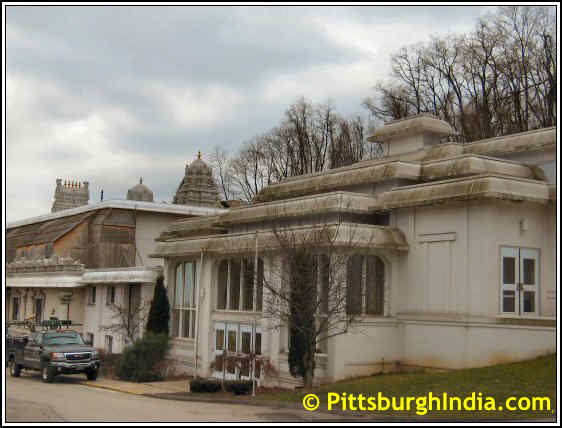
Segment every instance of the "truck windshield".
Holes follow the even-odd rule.
[[[67,334],[54,334],[44,335],[44,345],[66,345],[70,344],[83,345],[84,343],[80,335],[74,333],[70,334],[66,333]]]

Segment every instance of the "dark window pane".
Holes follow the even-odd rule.
[[[240,362],[240,376],[249,377],[250,375],[250,368],[251,364],[250,359],[245,359]]]
[[[186,310],[182,310],[182,337],[189,338],[187,337],[192,337],[192,335],[190,331],[190,318],[191,312]]]
[[[503,311],[506,312],[515,312],[515,291],[511,290],[504,290],[503,293]]]
[[[259,379],[261,374],[262,364],[263,363],[259,360],[256,360],[255,363],[255,378]]]
[[[13,299],[12,318],[14,320],[18,320],[19,313],[19,309],[20,303],[19,305],[20,300],[19,297],[14,297]]]
[[[236,366],[237,364],[235,359],[227,357],[227,372],[231,374],[234,374],[236,371]]]
[[[183,297],[183,305],[186,307],[196,306],[193,300],[193,296],[195,272],[195,268],[194,263],[190,262],[186,262],[184,270],[185,274],[185,279]]]
[[[229,309],[235,310],[239,310],[240,294],[240,274],[241,264],[239,260],[231,260],[230,285],[230,296]]]
[[[174,307],[181,307],[182,303],[183,294],[182,293],[183,289],[182,284],[183,286],[183,264],[178,264],[176,267],[175,291],[174,296]]]
[[[380,258],[376,256],[368,256],[367,259],[366,286],[366,313],[374,315],[383,315],[384,309],[384,285],[385,277],[384,264]]]
[[[41,322],[43,317],[43,300],[41,299],[36,299],[35,302],[35,321],[37,322]]]
[[[363,256],[355,255],[348,260],[347,267],[347,314],[361,314],[362,300],[361,290],[362,286],[362,270]]]
[[[228,334],[228,351],[231,352],[237,352],[236,345],[236,338],[237,334],[236,331],[229,331]]]
[[[258,259],[258,276],[257,280],[256,301],[256,309],[257,313],[262,311],[263,302],[263,292],[264,270],[263,259]]]
[[[221,355],[217,354],[215,357],[215,371],[220,372],[224,371],[223,370],[223,362],[224,360],[223,355]]]
[[[243,290],[243,310],[252,311],[253,309],[253,300],[254,278],[254,265],[253,261],[248,260],[244,260],[244,267]]]
[[[321,300],[320,307],[322,313],[327,313],[329,309],[329,302],[330,280],[330,268],[329,257],[326,255],[321,255],[320,258],[321,273],[320,271],[321,279],[321,285],[320,296]]]
[[[216,340],[215,349],[218,350],[223,350],[224,348],[224,330],[222,329],[217,329],[216,332]]]
[[[172,329],[171,333],[172,337],[178,337],[179,335],[179,310],[175,308],[172,312],[171,327],[172,325],[171,331]]]
[[[535,311],[535,292],[531,291],[524,291],[524,295],[523,310],[526,313],[534,313]]]
[[[535,283],[535,260],[533,259],[525,259],[527,258],[523,259],[523,278],[524,284],[529,285],[534,285]]]
[[[243,353],[247,353],[247,354],[251,353],[251,333],[249,332],[242,332],[241,343],[241,352]]]
[[[196,311],[190,311],[191,317],[191,324],[190,337],[193,338],[195,337],[195,327],[196,315]]]
[[[219,266],[218,280],[217,303],[217,309],[226,309],[227,292],[228,270],[228,260],[222,260]]]
[[[261,333],[256,333],[255,340],[255,351],[256,355],[261,355]]]
[[[516,261],[514,257],[503,257],[503,283],[506,284],[515,284],[515,261]]]

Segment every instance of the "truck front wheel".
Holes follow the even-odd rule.
[[[86,371],[86,375],[88,380],[93,381],[97,379],[98,374],[98,370],[97,369],[94,369]]]
[[[53,382],[55,375],[54,369],[46,362],[42,365],[41,374],[41,375],[43,382],[49,383]]]
[[[9,362],[10,375],[13,377],[19,377],[21,373],[21,369],[22,369],[21,365],[16,363],[15,360],[15,358],[11,358]]]

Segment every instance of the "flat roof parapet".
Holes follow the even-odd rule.
[[[424,113],[392,121],[377,129],[372,136],[368,138],[368,141],[375,142],[387,142],[401,138],[416,135],[429,134],[440,138],[446,136],[456,134],[456,131],[452,128],[450,124],[432,115]]]

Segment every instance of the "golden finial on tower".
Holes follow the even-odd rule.
[[[198,154],[198,158],[200,161],[201,157],[201,152],[199,149]]]

